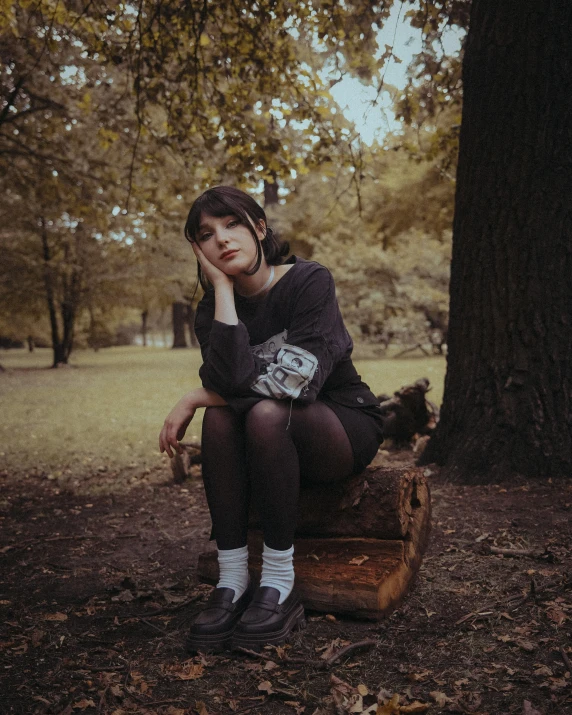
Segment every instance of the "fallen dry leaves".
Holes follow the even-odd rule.
[[[67,620],[68,616],[63,613],[58,612],[50,614],[43,614],[42,619],[46,621],[57,622],[63,622]]]
[[[430,694],[431,697],[439,707],[444,707],[447,703],[452,702],[452,698],[448,697],[445,693],[438,691],[431,691]]]
[[[163,673],[173,678],[185,681],[199,679],[204,675],[205,664],[201,662],[197,662],[197,659],[193,658],[180,663],[176,663],[172,665],[163,665]]]
[[[361,683],[354,687],[332,674],[330,680],[331,685],[330,696],[324,703],[326,708],[331,704],[336,715],[413,715],[428,712],[430,704],[411,699],[397,693],[391,693],[383,689],[376,694],[371,693],[365,684]],[[329,711],[319,707],[313,715],[320,715]]]
[[[506,498],[507,516],[502,527],[493,508],[488,517],[487,506],[496,506],[499,490],[440,488],[449,505],[435,497],[437,519],[443,519],[439,546],[426,559],[419,584],[401,608],[374,635],[377,646],[362,658],[339,657],[334,668],[339,681],[330,681],[329,658],[371,631],[331,613],[309,621],[309,628],[298,642],[261,654],[255,663],[242,656],[188,659],[180,647],[190,610],[177,608],[189,598],[189,579],[174,569],[189,567],[177,532],[172,529],[173,519],[189,504],[171,488],[154,494],[153,521],[134,497],[122,507],[102,502],[96,521],[103,537],[99,540],[68,538],[53,543],[36,537],[22,560],[17,510],[3,522],[11,521],[13,544],[5,551],[2,567],[10,573],[11,584],[0,602],[5,609],[1,646],[10,669],[4,675],[11,692],[10,708],[22,700],[21,712],[49,711],[68,715],[94,713],[105,715],[216,715],[224,713],[287,711],[295,715],[394,715],[429,713],[543,715],[568,712],[572,705],[570,626],[572,619],[571,543],[569,525],[572,502],[572,484],[566,513],[557,494],[542,507],[545,519],[523,501],[515,508]],[[529,549],[532,536],[559,517],[559,541],[549,543],[559,560],[548,565],[524,556],[518,560],[482,555],[475,545],[488,540],[502,548]],[[77,520],[78,533],[84,533],[77,511],[67,509],[75,498],[59,496],[57,501],[23,503],[29,513],[47,513],[54,504]],[[127,535],[140,530],[147,538],[145,549],[128,539],[114,542],[116,529]],[[51,593],[57,579],[64,599],[55,601]],[[469,518],[476,502],[481,523],[474,525]],[[40,518],[35,534],[48,533],[49,525]],[[208,587],[194,587],[195,600],[207,593]],[[131,513],[129,527],[123,527],[123,513]],[[528,518],[518,527],[510,521]],[[380,681],[391,691],[379,690]],[[547,536],[537,543],[549,544]]]
[[[369,560],[369,556],[365,555],[361,555],[351,559],[349,562],[350,565],[355,565],[360,566],[368,560]]]
[[[321,653],[320,658],[324,660],[328,660],[335,655],[335,653],[344,647],[350,644],[350,641],[344,640],[340,638],[334,638],[329,644],[315,648],[315,651]]]

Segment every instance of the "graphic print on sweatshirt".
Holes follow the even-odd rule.
[[[271,337],[261,345],[251,346],[251,350],[255,359],[258,375],[251,385],[251,389],[267,397],[275,399],[296,399],[311,381],[318,366],[318,360],[312,353],[297,346],[287,344],[287,329],[283,332]]]

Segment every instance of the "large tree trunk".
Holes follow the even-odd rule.
[[[186,348],[187,346],[185,331],[187,306],[184,302],[173,302],[172,307],[173,335],[173,348]]]
[[[572,6],[568,0],[509,2],[474,0],[463,65],[464,101],[454,225],[447,377],[440,424],[423,457],[424,462],[436,461],[444,465],[448,476],[470,483],[501,480],[515,474],[546,477],[572,473]]]

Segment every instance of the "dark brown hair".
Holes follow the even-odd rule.
[[[185,237],[191,243],[196,242],[202,214],[218,218],[233,215],[245,226],[249,229],[257,248],[257,257],[255,266],[247,275],[254,275],[260,267],[263,253],[269,265],[280,265],[289,251],[289,246],[288,242],[281,241],[267,224],[265,212],[253,198],[241,190],[228,186],[216,186],[206,191],[197,198],[192,205],[188,215],[184,230]],[[265,228],[265,239],[261,242],[253,226],[260,227],[263,221]],[[205,291],[209,284],[203,275],[198,263],[199,280]]]

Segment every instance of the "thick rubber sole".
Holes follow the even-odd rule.
[[[231,644],[231,640],[234,632],[234,627],[225,633],[212,635],[206,634],[195,634],[191,633],[187,638],[185,646],[188,653],[193,654],[198,652],[209,653],[214,653],[223,651],[229,648]]]
[[[266,645],[280,645],[286,642],[291,633],[296,630],[301,630],[306,627],[306,623],[303,606],[300,603],[292,612],[281,630],[268,633],[245,633],[235,630],[234,634],[231,641],[231,650],[239,648],[244,648],[257,651]]]

